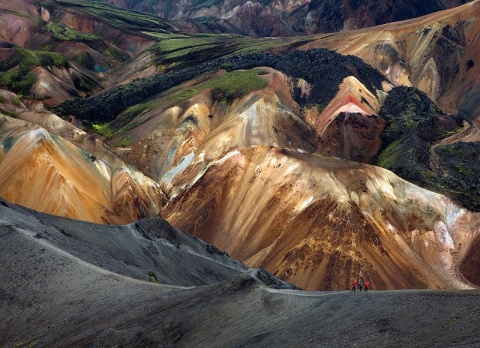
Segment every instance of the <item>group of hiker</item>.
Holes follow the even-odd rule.
[[[358,286],[359,291],[362,291],[363,287],[365,291],[368,291],[370,286],[370,282],[367,280],[365,280],[362,278],[357,281],[355,278],[352,282],[352,287],[351,291],[353,291],[355,292]]]

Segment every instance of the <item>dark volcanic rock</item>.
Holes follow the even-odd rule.
[[[91,223],[67,219],[39,213],[33,214],[29,210],[8,204],[1,199],[0,215],[16,229],[22,228],[35,239],[53,247],[58,248],[63,252],[84,262],[124,276],[146,281],[153,280],[165,285],[186,286],[196,286],[210,284],[225,280],[242,273],[256,272],[241,263],[228,257],[225,253],[209,253],[206,243],[178,230],[162,219],[142,220],[129,225],[117,226],[96,225]],[[256,278],[259,283],[271,284],[276,288],[296,288],[290,284],[272,277]]]
[[[255,53],[216,59],[211,61],[194,65],[144,79],[135,81],[125,86],[98,94],[86,99],[69,100],[54,108],[55,112],[61,115],[73,115],[91,122],[98,122],[111,121],[121,112],[128,107],[144,101],[149,98],[181,83],[197,77],[204,73],[218,70],[222,68],[228,71],[240,69],[250,69],[261,66],[266,66],[274,68],[290,76],[304,79],[313,85],[311,93],[307,96],[296,95],[296,101],[303,106],[310,103],[327,104],[337,93],[339,85],[345,77],[353,75],[375,94],[375,89],[380,89],[384,76],[357,57],[351,56],[343,56],[335,52],[324,49],[313,49],[306,51],[294,51],[283,54]]]
[[[386,100],[379,114],[387,121],[387,125],[382,135],[382,151],[377,158],[377,164],[391,170],[403,178],[428,189],[444,194],[462,202],[464,206],[473,211],[480,211],[480,202],[476,194],[480,186],[480,169],[475,159],[480,155],[480,149],[477,143],[471,143],[435,144],[459,131],[462,120],[446,114],[423,93],[414,88],[400,87],[392,90]]]

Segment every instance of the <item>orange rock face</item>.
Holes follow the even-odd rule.
[[[414,85],[449,112],[458,113],[470,120],[475,120],[480,113],[479,85],[478,73],[480,64],[476,64],[476,56],[480,45],[479,34],[480,1],[472,1],[462,6],[431,14],[423,17],[360,30],[322,36],[302,47],[304,49],[315,47],[323,47],[332,49],[342,54],[351,54],[359,57],[382,72],[394,85]]]
[[[226,250],[231,256],[244,260],[249,266],[266,268],[282,278],[309,290],[322,289],[346,289],[352,278],[362,276],[372,280],[375,287],[383,289],[428,287],[466,287],[456,269],[458,265],[452,255],[466,252],[460,246],[478,234],[478,215],[468,213],[442,197],[405,182],[389,172],[378,168],[337,159],[309,155],[287,150],[260,146],[234,150],[205,168],[194,165],[177,179],[175,185],[187,187],[167,205],[164,214],[171,223]]]
[[[82,150],[71,143],[33,124],[0,115],[1,126],[0,167],[0,195],[10,201],[33,209],[52,214],[76,219],[102,223],[117,224],[131,222],[146,217],[156,217],[163,202],[163,193],[156,183],[125,165],[107,158],[105,160]]]

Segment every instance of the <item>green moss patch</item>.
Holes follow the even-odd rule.
[[[240,98],[252,91],[264,89],[268,86],[268,82],[260,77],[261,73],[260,69],[242,70],[233,71],[206,81],[195,86],[176,93],[171,96],[170,101],[176,104],[179,104],[193,97],[200,92],[207,89],[211,89],[213,98],[215,100],[222,101],[231,101],[236,98]]]
[[[115,132],[116,131],[112,129],[111,130],[109,122],[104,124],[92,124],[92,130],[97,133],[107,138],[111,138]]]
[[[68,61],[62,54],[53,52],[39,51],[31,50],[23,48],[15,48],[15,58],[19,59],[23,65],[30,67],[37,66],[49,67],[53,66],[60,67],[68,67]]]
[[[160,104],[160,103],[156,101],[151,101],[143,103],[134,105],[128,108],[122,113],[121,118],[130,120],[139,115],[145,113],[154,109],[161,105]]]
[[[128,136],[124,138],[120,141],[120,142],[118,146],[121,147],[126,147],[130,145],[133,141],[133,137],[132,136]]]
[[[94,34],[83,33],[79,31],[69,28],[65,26],[61,26],[53,22],[44,22],[41,24],[41,28],[46,31],[51,32],[56,39],[66,41],[98,41],[102,40],[100,37]]]
[[[0,108],[0,113],[8,116],[13,118],[17,118],[18,116],[19,115],[15,112],[3,109],[4,108]]]
[[[36,76],[30,73],[30,68],[24,65],[23,65],[10,70],[5,73],[0,73],[0,86],[5,87],[13,92],[21,94],[26,95],[30,94],[30,90],[36,81]]]
[[[264,89],[268,86],[268,82],[259,76],[261,71],[258,69],[250,69],[252,70],[238,71],[233,71],[209,81],[205,82],[203,85],[204,88],[211,88],[213,91],[214,99],[221,100],[232,100],[243,96],[252,91]]]
[[[435,154],[438,159],[434,166],[431,166],[432,154],[432,146],[459,130],[460,121],[442,112],[424,93],[412,88],[400,87],[391,91],[384,104],[380,113],[388,122],[387,128],[382,135],[383,149],[377,157],[376,164],[392,171],[403,178],[427,189],[446,195],[459,202],[472,211],[480,211],[480,199],[477,194],[480,189],[480,145],[475,143],[466,143],[460,142],[447,145],[441,145],[434,148]]]
[[[35,66],[52,67],[69,67],[68,61],[64,56],[58,53],[31,50],[17,47],[8,61],[3,62],[0,67],[3,72],[0,72],[0,86],[8,89],[16,93],[26,95],[30,94],[31,87],[36,83],[36,76],[30,72]]]

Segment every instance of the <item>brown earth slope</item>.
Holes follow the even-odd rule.
[[[193,160],[194,164],[175,180],[174,187],[185,187],[167,206],[163,213],[171,223],[226,250],[229,254],[255,267],[264,267],[282,278],[309,290],[345,289],[353,278],[361,276],[372,280],[377,288],[385,289],[404,288],[446,288],[469,287],[458,272],[458,260],[462,259],[471,243],[480,232],[479,216],[460,208],[444,197],[422,189],[400,179],[390,172],[374,167],[332,158],[319,157],[288,150],[260,146],[234,150],[207,166],[200,160]]]

